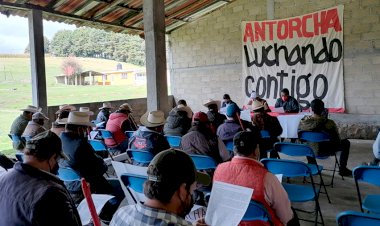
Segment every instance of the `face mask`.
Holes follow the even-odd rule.
[[[288,96],[283,96],[281,97],[284,102],[286,102],[288,100]]]
[[[187,197],[189,197],[190,195],[190,201],[189,198],[185,199],[187,200],[183,201],[180,199],[181,201],[182,213],[179,215],[183,218],[190,213],[192,208],[193,208],[194,204],[194,199],[192,195],[190,193],[190,191],[188,191],[188,195]]]

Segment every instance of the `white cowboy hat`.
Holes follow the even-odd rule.
[[[71,112],[70,112],[68,117],[67,120],[66,124],[78,125],[82,126],[86,126],[95,127],[95,124],[90,122],[90,118],[89,120],[90,115],[87,112],[73,111]],[[64,124],[63,122],[62,124]]]
[[[193,113],[190,107],[189,107],[181,104],[177,106],[177,110],[180,111],[185,111],[187,113],[187,117],[191,119],[192,119]]]
[[[19,109],[22,111],[30,112],[35,113],[41,111],[41,108],[36,107],[32,105],[27,105],[27,107],[23,109]]]
[[[133,111],[131,107],[128,103],[126,103],[122,104],[119,108],[119,110],[124,110],[128,111],[132,113]]]
[[[144,126],[149,127],[156,127],[165,124],[165,120],[164,113],[161,111],[150,111],[152,112],[147,112],[143,115],[141,116],[140,121]]]
[[[63,111],[75,111],[76,109],[76,107],[71,105],[65,104],[62,105],[61,106],[60,104],[59,109],[55,114],[58,114],[62,112]]]
[[[221,102],[220,100],[216,100],[210,99],[204,103],[203,106],[207,107],[212,104],[216,104],[218,106],[218,110],[220,108]]]
[[[41,112],[37,112],[32,115],[32,119],[38,119],[49,120],[49,118],[48,118]]]
[[[104,102],[102,106],[102,107],[99,108],[99,110],[106,108],[111,109],[113,109],[113,107],[110,102]]]
[[[252,103],[251,108],[253,111],[264,107],[264,105],[260,102],[256,100],[255,99]]]
[[[61,119],[57,118],[55,122],[58,124],[67,124],[68,118],[63,118]]]
[[[90,116],[94,115],[94,112],[90,111],[90,108],[88,107],[80,107],[79,110],[79,112],[82,112],[86,113]]]

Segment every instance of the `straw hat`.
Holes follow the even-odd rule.
[[[119,110],[124,110],[128,111],[132,113],[133,111],[131,107],[128,103],[126,103],[122,104],[119,108]]]
[[[68,118],[64,118],[60,119],[58,117],[55,122],[58,124],[62,124],[60,125],[64,124],[67,124]]]
[[[150,111],[152,112],[147,112],[143,115],[141,116],[140,121],[144,126],[151,127],[156,127],[165,124],[165,120],[164,113],[161,111]]]
[[[32,115],[32,119],[38,119],[49,120],[49,118],[48,118],[41,112],[37,112]]]
[[[177,110],[180,111],[185,111],[187,113],[187,117],[191,119],[193,114],[193,113],[190,107],[189,107],[181,104],[177,106]]]
[[[256,100],[253,101],[251,107],[252,105],[252,110],[254,111],[264,107],[264,105],[260,102]]]
[[[90,111],[90,108],[88,107],[80,107],[79,110],[79,112],[82,112],[86,113],[90,116],[94,115],[94,112]]]
[[[110,102],[107,102],[103,103],[102,107],[99,108],[99,110],[107,108],[108,109],[113,109],[113,108]]]
[[[66,124],[78,125],[83,126],[88,126],[95,127],[95,124],[90,122],[90,116],[87,112],[73,111],[71,112],[70,112],[68,117],[67,120]]]
[[[27,107],[23,109],[19,109],[22,111],[30,112],[35,113],[41,111],[41,108],[36,107],[32,105],[27,105]]]
[[[210,99],[204,103],[203,106],[207,107],[212,104],[216,104],[218,107],[219,108],[220,108],[221,102],[222,101]]]
[[[55,114],[58,114],[62,112],[63,111],[75,111],[76,109],[76,107],[71,105],[65,104],[62,105],[61,106],[60,104],[59,109]]]

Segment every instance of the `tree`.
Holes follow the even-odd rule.
[[[44,53],[50,53],[50,49],[49,48],[50,46],[50,42],[48,38],[44,36]],[[30,53],[30,44],[28,43],[24,51],[25,55],[26,54]]]
[[[69,57],[63,61],[61,67],[61,69],[63,73],[67,78],[68,83],[66,84],[72,84],[74,79],[75,75],[79,75],[82,71],[82,67],[79,62],[75,57]]]

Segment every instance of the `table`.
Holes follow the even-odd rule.
[[[281,114],[275,113],[277,114],[269,113],[270,114],[277,117],[280,123],[283,130],[282,134],[279,136],[282,138],[298,138],[298,127],[301,120],[303,118],[307,115],[311,115],[310,114],[309,112],[303,112],[305,113],[291,114]]]

